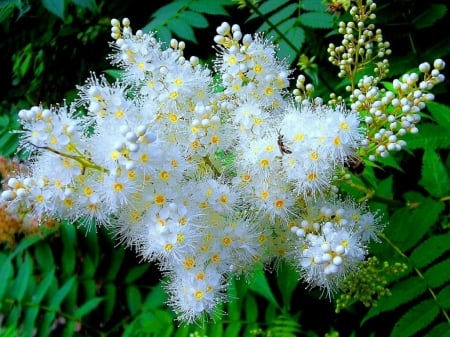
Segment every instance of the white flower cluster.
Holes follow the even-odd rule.
[[[309,102],[298,104],[288,93],[290,69],[276,58],[274,46],[260,36],[243,35],[238,25],[222,24],[217,30],[216,42],[218,53],[214,68],[221,78],[220,89],[214,85],[213,72],[192,56],[188,61],[184,56],[184,43],[172,40],[167,48],[151,34],[131,30],[129,20],[112,20],[113,53],[110,60],[124,70],[121,78],[112,84],[94,75],[80,88],[80,99],[71,106],[58,106],[48,109],[38,106],[18,112],[22,127],[21,147],[32,153],[29,171],[8,180],[9,190],[3,191],[2,198],[13,212],[30,210],[39,217],[56,217],[79,222],[96,223],[110,227],[120,241],[134,249],[144,260],[157,261],[170,281],[167,286],[171,304],[183,320],[192,321],[204,313],[212,313],[217,304],[225,300],[227,282],[231,276],[250,272],[257,263],[268,263],[279,257],[285,258],[299,268],[301,275],[312,285],[318,285],[330,293],[338,287],[340,279],[357,268],[357,263],[365,257],[365,243],[375,236],[378,220],[367,209],[330,194],[333,174],[361,145],[358,115],[342,106],[331,107]]]

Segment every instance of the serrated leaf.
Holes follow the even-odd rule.
[[[223,1],[199,0],[190,3],[189,8],[196,11],[202,13],[213,15],[220,15],[229,16],[228,12],[226,11],[225,7],[233,5],[233,3],[231,3],[227,0]]]
[[[76,319],[80,319],[87,314],[96,308],[104,299],[103,297],[95,297],[93,298],[92,298],[86,302],[81,306],[75,310],[74,314],[73,314]]]
[[[131,285],[130,285],[126,287],[126,296],[128,308],[132,316],[136,314],[140,311],[142,304],[142,297],[140,292],[137,286]]]
[[[426,104],[426,106],[429,111],[437,123],[444,127],[448,130],[450,130],[450,107],[436,102],[431,101]]]
[[[450,134],[447,128],[443,127],[443,126],[428,123],[419,125],[419,133],[414,135],[410,134],[405,135],[404,138],[407,144],[407,149],[442,149],[450,147]]]
[[[430,299],[422,302],[416,305],[403,315],[395,325],[391,334],[390,337],[408,337],[412,336],[416,334],[420,331],[428,326],[439,313],[439,308],[434,301],[434,300]]]
[[[167,27],[176,35],[182,39],[192,42],[197,44],[197,40],[195,36],[194,31],[191,25],[190,25],[180,17],[178,17],[173,19],[168,22]]]
[[[298,11],[298,4],[290,4],[279,11],[275,13],[268,18],[272,24],[276,26],[283,22],[284,21],[290,18]]]
[[[444,17],[447,11],[447,7],[443,4],[431,3],[425,10],[421,12],[421,14],[416,17],[412,20],[412,23],[416,29],[421,29],[432,26],[435,22]]]
[[[436,223],[444,207],[443,203],[429,198],[425,198],[417,193],[409,193],[405,195],[405,199],[415,206],[413,208],[405,207],[398,210],[390,217],[390,224],[385,231],[387,236],[396,243],[399,248],[404,251],[416,245],[429,230],[432,225]]]
[[[300,15],[300,22],[304,25],[311,28],[326,29],[330,29],[334,27],[334,17],[332,14],[325,12],[307,12]]]
[[[205,28],[209,25],[208,21],[205,17],[205,16],[197,12],[189,11],[188,12],[187,10],[180,13],[179,18],[184,21],[189,23],[192,27],[199,28]]]
[[[247,20],[248,21],[261,16],[261,14],[267,17],[269,14],[278,9],[278,10],[286,4],[289,3],[289,0],[267,0],[258,5],[258,9],[259,13],[255,11]]]
[[[390,296],[381,298],[377,303],[377,306],[371,308],[367,314],[366,314],[361,323],[362,324],[368,320],[381,314],[381,313],[393,310],[413,300],[423,294],[427,289],[426,285],[423,280],[418,277],[412,277],[397,283],[393,286],[390,289],[392,295]]]
[[[124,283],[128,284],[132,283],[138,279],[140,277],[147,271],[149,270],[150,264],[144,264],[136,266],[135,266],[129,269],[129,270],[126,276],[125,275]]]
[[[449,246],[450,238],[450,232],[442,235],[433,236],[422,243],[413,251],[410,257],[415,267],[420,268],[418,269],[425,267],[441,256],[446,252],[450,250],[450,244]]]
[[[326,9],[326,7],[323,0],[302,0],[301,3],[302,9],[309,11],[320,11],[324,12]]]
[[[422,170],[421,169],[422,176],[419,182],[419,185],[425,188],[432,196],[439,197],[445,196],[449,192],[450,188],[450,181],[447,170],[440,157],[435,151],[430,149],[426,149],[423,157]]]
[[[183,1],[172,1],[156,10],[152,15],[153,18],[162,18],[166,20],[168,20],[174,18],[182,9],[186,7],[186,3]]]
[[[49,11],[63,20],[64,20],[65,4],[65,0],[41,0],[42,5]]]
[[[427,271],[423,273],[423,275],[429,287],[433,288],[437,288],[441,286],[450,280],[449,274],[450,268],[450,258],[443,261],[430,267]]]
[[[283,38],[278,36],[275,41],[278,45],[279,48],[277,52],[277,56],[281,59],[286,59],[289,64],[294,63],[299,53],[305,38],[305,33],[303,29],[299,26],[295,25],[297,21],[296,18],[291,18],[277,26],[283,34]],[[295,49],[286,41],[290,41],[296,47]]]
[[[266,276],[262,270],[258,270],[253,273],[253,274],[251,279],[248,285],[248,288],[260,295],[266,299],[273,305],[278,308],[280,307],[271,289],[267,279]]]

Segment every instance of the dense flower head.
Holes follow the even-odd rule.
[[[217,304],[226,299],[226,287],[231,276],[250,274],[255,266],[286,260],[297,268],[305,281],[332,294],[346,275],[357,270],[359,262],[365,259],[367,242],[376,239],[380,227],[378,218],[365,207],[332,193],[334,174],[351,158],[357,157],[360,149],[369,147],[368,138],[388,147],[395,141],[397,122],[412,133],[418,120],[418,111],[431,96],[419,93],[442,80],[443,61],[436,61],[432,72],[429,64],[420,65],[426,77],[421,83],[412,73],[393,84],[400,96],[398,103],[388,91],[383,96],[371,86],[374,80],[363,77],[353,93],[351,111],[343,104],[325,105],[320,98],[307,99],[314,89],[300,76],[292,96],[288,91],[291,69],[276,56],[276,46],[259,34],[243,34],[238,25],[221,24],[215,37],[217,57],[213,63],[220,80],[213,80],[214,73],[195,57],[185,58],[185,42],[173,40],[166,46],[151,33],[133,32],[128,19],[111,21],[112,50],[110,61],[123,71],[114,84],[93,73],[79,89],[79,97],[73,104],[50,107],[37,106],[19,111],[19,121],[22,126],[20,147],[30,153],[31,159],[28,169],[9,178],[1,198],[11,212],[28,209],[38,218],[60,218],[75,222],[108,226],[119,242],[133,249],[144,261],[156,261],[168,279],[169,302],[185,321],[193,321],[205,313],[213,314]],[[397,107],[387,119],[383,101]],[[383,125],[378,120],[391,122],[390,129]],[[382,44],[377,47],[384,50],[389,46]],[[355,28],[350,25],[347,35]]]

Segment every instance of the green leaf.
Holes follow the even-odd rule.
[[[326,6],[324,5],[324,1],[320,0],[302,0],[301,3],[302,9],[309,11],[320,11],[324,12],[326,10]]]
[[[111,282],[107,282],[104,286],[104,289],[102,293],[104,299],[103,304],[103,321],[108,321],[112,316],[113,315],[116,303],[117,293],[117,288],[115,284]]]
[[[23,327],[22,336],[33,336],[33,333],[36,327],[36,319],[39,313],[39,307],[32,307],[27,309],[25,312],[25,315],[23,323]]]
[[[423,275],[429,287],[433,288],[437,288],[449,281],[450,259],[447,259],[429,268]]]
[[[75,245],[77,241],[76,228],[72,225],[67,224],[63,224],[60,228],[60,232],[63,248],[61,254],[61,263],[60,263],[62,270],[62,277],[65,278],[70,276],[74,274],[76,266],[77,261],[76,260],[76,250]]]
[[[9,256],[10,261],[11,260],[33,245],[37,242],[43,239],[43,237],[38,235],[30,235],[21,240],[14,250]]]
[[[273,305],[278,308],[280,308],[280,307],[273,293],[267,280],[266,276],[262,270],[261,269],[254,272],[250,281],[248,285],[248,288],[260,295],[266,299]]]
[[[419,182],[419,185],[425,188],[432,196],[439,197],[445,196],[450,190],[450,181],[447,170],[442,161],[440,157],[434,150],[430,149],[426,149],[423,157],[422,172],[422,176]]]
[[[282,22],[290,18],[298,11],[298,4],[292,3],[285,7],[271,16],[269,18],[270,22],[276,26]]]
[[[236,337],[240,336],[240,332],[242,327],[242,323],[238,322],[231,322],[227,327],[224,334],[224,337]]]
[[[442,289],[437,295],[437,301],[440,306],[446,310],[450,309],[450,285],[448,285]]]
[[[54,267],[51,269],[46,271],[45,276],[38,285],[31,298],[31,303],[35,304],[39,304],[42,300],[47,292],[52,282],[55,278],[55,271]]]
[[[53,256],[52,250],[46,242],[43,241],[41,242],[35,246],[34,255],[37,261],[40,268],[43,272],[47,272],[53,269],[54,269],[55,262]]]
[[[194,32],[193,28],[185,21],[180,17],[175,17],[177,18],[174,18],[168,22],[167,26],[173,33],[174,34],[185,40],[190,41],[197,44],[197,41]]]
[[[49,11],[60,18],[64,21],[65,4],[65,0],[41,0],[43,6]]]
[[[50,331],[54,321],[55,321],[56,317],[56,311],[47,311],[47,313],[46,311],[41,319],[40,317],[39,324],[39,329],[37,329],[38,335],[40,337],[45,337],[50,336]]]
[[[450,250],[450,244],[449,246],[450,238],[450,233],[445,233],[447,234],[433,236],[429,238],[424,242],[421,243],[413,252],[410,257],[415,267],[420,268],[425,267],[441,256],[446,252]]]
[[[124,283],[128,284],[132,283],[142,276],[145,272],[147,272],[150,266],[150,264],[143,264],[141,265],[135,266],[129,269],[129,270],[124,280]]]
[[[450,130],[450,107],[436,102],[431,101],[426,104],[427,108],[436,122],[447,129],[448,130]]]
[[[168,4],[161,7],[152,14],[152,18],[161,18],[165,20],[167,20],[172,19],[172,18],[177,16],[180,11],[184,9],[187,5],[185,1],[173,1],[168,3]]]
[[[406,141],[407,145],[407,149],[442,149],[450,147],[450,134],[447,128],[443,127],[443,126],[427,123],[419,125],[419,133],[414,135],[408,134],[404,136],[404,140]]]
[[[18,134],[7,132],[6,132],[0,135],[0,153],[1,153],[6,157],[10,156],[15,153],[19,143],[19,139]]]
[[[141,310],[142,302],[142,297],[140,292],[137,286],[133,285],[130,285],[126,287],[126,296],[127,300],[128,308],[132,316],[136,314]]]
[[[390,336],[393,337],[408,337],[412,336],[416,334],[420,331],[425,328],[433,321],[439,313],[439,308],[434,301],[435,300],[430,299],[422,302],[416,305],[412,308],[400,318],[400,320],[396,323]]]
[[[18,263],[18,273],[15,279],[13,291],[10,295],[19,302],[24,298],[27,288],[32,277],[33,265],[32,260],[29,253],[25,252],[23,260]]]
[[[73,314],[76,319],[80,319],[87,314],[93,310],[98,306],[100,302],[104,300],[104,298],[100,297],[96,297],[92,298],[86,302],[81,306],[75,310],[74,314]]]
[[[13,265],[9,258],[7,258],[5,254],[0,254],[0,299],[4,298],[4,294],[8,285],[8,281],[13,277],[14,271]]]
[[[288,311],[290,310],[291,302],[293,293],[297,287],[299,282],[299,273],[289,265],[285,263],[278,269],[277,278],[277,282],[279,290],[281,294],[283,303],[283,307]]]
[[[289,2],[289,0],[269,0],[262,2],[258,7],[259,12],[263,15],[266,16],[278,9],[279,9]],[[255,11],[247,20],[248,21],[252,20],[252,19],[260,17],[259,13]]]
[[[114,281],[115,280],[122,265],[123,259],[124,261],[125,252],[123,248],[122,247],[118,247],[114,249],[111,252],[110,264],[105,279],[106,280]]]
[[[361,324],[372,318],[380,315],[381,313],[393,310],[401,306],[402,305],[411,301],[423,294],[427,289],[426,285],[423,280],[418,277],[412,277],[397,283],[390,288],[391,296],[385,297],[379,299],[376,306],[371,308],[362,320]]]
[[[233,5],[233,3],[231,3],[227,0],[221,1],[202,0],[198,0],[190,3],[189,8],[190,6],[190,9],[194,10],[200,13],[203,13],[211,15],[217,15],[230,16],[224,7]]]
[[[76,281],[77,281],[75,276],[73,276],[65,282],[63,286],[57,290],[55,294],[50,299],[49,303],[49,307],[54,311],[58,310],[59,307],[64,299],[68,294],[72,288],[76,285]]]
[[[257,322],[258,312],[258,308],[256,300],[254,296],[253,297],[250,293],[246,296],[245,301],[245,314],[246,322],[248,323]]]
[[[431,3],[423,12],[412,20],[412,23],[416,29],[421,29],[432,26],[435,22],[444,17],[447,11],[447,7],[443,4]]]
[[[326,29],[330,29],[334,27],[334,17],[332,14],[325,12],[308,12],[300,15],[300,22],[304,25],[311,28]]]
[[[98,11],[98,7],[95,0],[71,0],[71,2],[78,6],[89,9],[89,10],[93,12],[97,12]]]
[[[275,42],[279,44],[278,57],[282,59],[287,59],[288,63],[293,64],[300,51],[302,46],[305,39],[305,34],[304,30],[300,26],[296,25],[297,20],[296,18],[292,18],[278,25],[278,27],[283,34],[284,38],[280,37],[276,37]],[[293,43],[296,48],[295,49],[286,42],[289,41]]]
[[[207,28],[209,24],[207,18],[206,20],[205,16],[197,12],[189,11],[184,11],[180,13],[179,18],[184,21],[189,23],[192,27],[199,28]]]
[[[148,294],[144,301],[143,308],[146,310],[150,310],[159,308],[163,306],[166,302],[168,297],[167,293],[163,287],[161,281],[159,284],[152,288],[152,289]]]
[[[240,281],[235,279],[232,279],[231,283],[227,290],[228,298],[230,299],[228,303],[227,304],[227,310],[230,321],[236,321],[240,320],[242,308],[241,307],[242,302],[238,299],[243,297],[238,295],[238,285]]]
[[[445,205],[441,202],[429,198],[425,198],[417,193],[405,193],[405,199],[414,206],[412,209],[409,207],[403,207],[396,211],[391,217],[389,222],[390,222],[385,231],[386,235],[393,241],[394,241],[401,250],[404,251],[416,245],[429,230],[431,226],[437,222],[439,215],[443,210]]]
[[[450,333],[449,324],[448,322],[443,322],[445,323],[441,323],[435,326],[422,337],[450,337]]]

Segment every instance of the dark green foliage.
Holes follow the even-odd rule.
[[[207,28],[209,25],[206,15],[216,15],[227,16],[228,14],[226,7],[231,5],[230,1],[224,0],[217,1],[199,0],[176,0],[166,4],[154,12],[151,21],[142,29],[145,31],[155,31],[160,39],[167,42],[174,36],[178,37],[189,42],[198,43],[194,31],[197,28]]]

